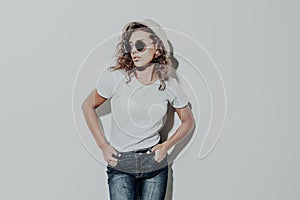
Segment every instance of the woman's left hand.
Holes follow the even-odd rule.
[[[155,155],[154,159],[158,162],[161,162],[165,157],[167,153],[167,149],[164,144],[158,144],[154,146],[151,150],[153,152],[155,152],[154,156]]]

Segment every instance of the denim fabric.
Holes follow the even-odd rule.
[[[145,152],[141,153],[131,152],[119,152],[117,157],[118,161],[116,166],[107,165],[107,171],[109,190],[110,200],[164,200],[167,184],[168,175],[168,171],[167,156],[161,162],[157,162],[154,158],[155,153],[151,151],[151,147]]]

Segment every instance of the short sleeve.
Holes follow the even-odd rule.
[[[188,103],[188,98],[186,94],[182,89],[176,80],[176,86],[173,92],[172,98],[170,102],[173,107],[176,108],[181,108],[185,107]]]
[[[101,76],[97,85],[96,89],[98,94],[103,97],[108,99],[112,98],[112,97],[114,93],[115,87],[117,83],[116,74],[115,74],[116,72],[109,68],[106,68],[101,75]]]

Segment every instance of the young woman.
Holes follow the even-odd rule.
[[[117,47],[117,64],[113,67],[106,69],[102,75],[99,83],[96,87],[83,102],[82,107],[85,118],[89,128],[103,154],[104,158],[107,163],[107,171],[110,200],[133,200],[137,199],[146,200],[162,200],[165,198],[168,176],[168,155],[167,151],[184,138],[190,132],[194,125],[194,120],[188,104],[188,98],[175,79],[168,76],[169,68],[168,58],[170,54],[168,41],[165,32],[157,23],[149,19],[140,22],[136,21],[128,23],[124,26],[120,42]],[[98,125],[98,120],[95,109],[108,99],[111,99],[112,120],[110,141],[108,142],[103,132]],[[181,120],[181,124],[174,134],[166,140],[162,141],[159,131],[164,125],[168,104],[174,107],[176,112]]]

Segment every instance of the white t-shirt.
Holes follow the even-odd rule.
[[[125,72],[118,70],[114,71],[107,68],[103,73],[97,85],[97,91],[100,96],[111,100],[111,109],[112,113],[111,124],[111,137],[109,143],[118,151],[124,152],[150,147],[158,143],[160,139],[159,131],[163,126],[165,122],[168,102],[175,108],[180,108],[184,107],[188,104],[188,100],[187,96],[181,88],[177,80],[171,77],[165,82],[166,86],[165,90],[161,91],[158,88],[161,80],[157,80],[154,84],[145,85],[139,82],[133,74],[131,77],[131,81],[126,84],[127,79],[125,76]]]

